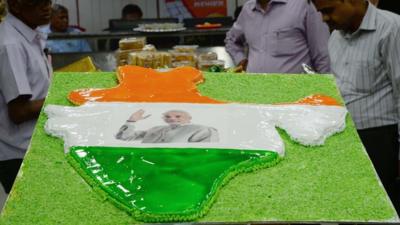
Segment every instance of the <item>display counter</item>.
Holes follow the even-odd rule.
[[[89,53],[56,53],[52,54],[52,64],[55,71],[60,68],[70,64],[78,60],[87,56],[91,57],[96,67],[102,71],[115,71],[116,67],[115,52],[93,52]],[[214,52],[218,54],[218,59],[225,60],[225,67],[228,68],[234,67],[234,63],[229,55],[225,50],[225,47],[218,46],[220,47],[200,47],[198,50],[199,53],[204,52]]]
[[[85,39],[92,43],[93,47],[94,47],[93,51],[106,50],[110,50],[110,44],[111,40],[119,39],[127,37],[134,37],[141,36],[162,38],[165,37],[175,37],[179,38],[179,43],[175,44],[184,44],[187,37],[204,37],[225,35],[229,31],[230,27],[223,27],[220,28],[204,30],[192,28],[187,28],[186,30],[175,32],[140,32],[136,31],[122,32],[111,32],[107,31],[95,33],[83,33],[61,34],[50,34],[49,37],[50,40],[65,39]]]

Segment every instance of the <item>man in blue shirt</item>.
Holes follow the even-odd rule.
[[[47,34],[52,33],[80,33],[81,31],[75,28],[69,27],[69,17],[67,8],[63,6],[58,4],[54,4],[52,10],[51,21],[50,26],[42,27],[40,31]],[[61,40],[49,40],[47,43],[47,47],[51,53],[76,52],[90,52],[92,51],[87,41],[82,39],[65,39]]]

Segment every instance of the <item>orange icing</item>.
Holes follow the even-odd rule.
[[[323,95],[317,94],[309,96],[308,96],[295,102],[294,104],[300,104],[315,105],[319,105],[336,106],[341,106],[341,104],[335,99],[331,97]]]
[[[171,70],[167,72],[159,72],[152,69],[135,66],[123,66],[118,69],[117,77],[120,84],[115,87],[107,89],[83,89],[70,92],[68,99],[76,105],[80,105],[90,101],[105,102],[166,102],[199,103],[225,103],[220,101],[201,95],[197,88],[197,84],[204,82],[204,78],[201,72],[191,67],[182,67]],[[331,97],[317,94],[306,97],[294,103],[283,103],[278,105],[296,104],[319,105],[338,106],[342,105],[338,101]]]
[[[67,98],[73,103],[79,105],[83,104],[89,101],[106,102],[174,102],[197,103],[224,103],[199,94],[196,85],[204,82],[204,78],[201,72],[191,67],[180,67],[167,72],[159,72],[155,70],[136,66],[125,66],[119,67],[117,76],[119,81],[119,85],[113,88],[105,89],[84,89],[72,91]]]

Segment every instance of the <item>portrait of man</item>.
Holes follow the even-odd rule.
[[[163,113],[162,118],[167,125],[156,126],[146,130],[136,130],[136,124],[150,117],[152,115],[145,115],[145,110],[141,109],[131,115],[115,136],[117,140],[132,141],[141,140],[142,143],[185,143],[208,142],[218,142],[219,140],[218,130],[212,127],[205,126],[191,123],[192,117],[188,112],[181,110],[171,110]]]

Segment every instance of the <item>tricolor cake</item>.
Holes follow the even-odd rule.
[[[186,82],[175,85],[164,75],[140,69],[141,73],[130,77],[131,67],[116,76],[110,73],[76,74],[56,73],[46,104],[46,114],[42,113],[23,167],[0,220],[0,224],[133,224],[145,222],[157,222],[194,220],[198,222],[289,222],[397,222],[398,218],[375,174],[371,163],[364,150],[351,120],[342,104],[332,75],[242,75],[205,73],[205,77],[185,68]],[[150,75],[162,76],[163,84],[141,86],[146,82],[138,77]],[[152,100],[143,98],[144,91]],[[128,84],[121,82],[126,79],[133,81]],[[135,86],[135,79],[142,84]],[[172,98],[178,93],[179,100]],[[69,101],[79,105],[74,107]]]

